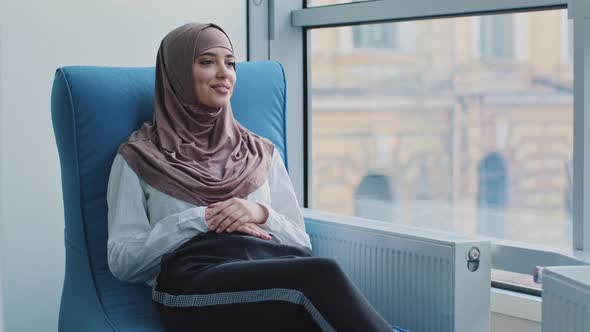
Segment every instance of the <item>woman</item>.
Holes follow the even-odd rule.
[[[155,107],[153,122],[144,124],[121,145],[112,166],[107,195],[109,214],[108,263],[113,274],[122,281],[145,282],[153,287],[153,300],[167,329],[173,331],[203,330],[208,331],[242,330],[247,331],[391,331],[388,325],[364,298],[332,259],[312,257],[310,240],[305,230],[302,214],[282,159],[272,143],[241,126],[233,117],[230,101],[236,79],[234,51],[229,38],[221,28],[213,24],[190,23],[173,30],[163,39],[158,52],[156,68]]]

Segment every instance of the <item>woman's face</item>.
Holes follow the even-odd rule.
[[[229,104],[230,100],[236,80],[235,63],[235,58],[231,51],[225,48],[219,47],[215,47],[207,50],[200,54],[193,63],[193,67],[192,72],[195,85],[195,93],[200,103],[212,108],[219,108]]]

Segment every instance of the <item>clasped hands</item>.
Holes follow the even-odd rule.
[[[234,197],[227,200],[210,204],[205,211],[205,219],[210,231],[214,231],[218,233],[226,232],[230,233],[237,231],[268,240],[272,239],[270,235],[258,225],[266,222],[270,213],[263,205],[243,199]]]

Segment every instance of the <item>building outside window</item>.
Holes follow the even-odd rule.
[[[572,222],[571,207],[566,198],[570,186],[566,164],[573,154],[573,63],[561,61],[559,34],[551,34],[548,29],[559,24],[563,10],[548,10],[525,13],[481,16],[474,32],[473,17],[446,18],[394,23],[312,29],[309,37],[320,40],[322,47],[309,58],[311,81],[311,149],[313,157],[311,175],[311,208],[343,215],[358,215],[390,222],[565,248],[572,247]],[[400,54],[393,32],[406,30],[411,23],[413,52]],[[347,52],[338,52],[347,33],[354,46]],[[530,49],[522,51],[527,57],[516,57],[514,45],[520,42]],[[528,33],[518,33],[514,28],[517,14]],[[533,286],[530,277],[517,276],[517,283]],[[514,280],[514,276],[496,272],[493,278]],[[380,48],[382,52],[365,52],[364,47]],[[474,46],[480,48],[480,55],[473,54]],[[489,59],[503,59],[500,64]],[[540,46],[545,52],[535,52]],[[471,37],[477,32],[480,39]]]

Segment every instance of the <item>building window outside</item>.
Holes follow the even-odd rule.
[[[369,52],[386,53],[388,52],[400,54],[414,54],[416,51],[417,39],[416,22],[404,22],[402,23],[387,23],[360,25],[345,28],[340,31],[342,40],[339,41],[339,50],[346,52]]]
[[[483,58],[513,58],[515,54],[514,49],[514,15],[510,14],[504,14],[502,15],[492,15],[482,16],[480,19],[480,53]]]
[[[494,152],[487,155],[480,163],[478,167],[478,193],[477,197],[478,201],[478,206],[496,208],[504,208],[507,204],[507,172],[504,160],[499,153]]]
[[[368,25],[354,26],[352,35],[353,41],[353,46],[357,48],[382,49],[399,49],[399,39],[398,32],[395,24],[372,24]]]
[[[482,235],[500,237],[510,237],[509,226],[504,209],[506,208],[508,199],[508,179],[506,165],[503,157],[499,153],[493,152],[487,155],[479,164],[477,168],[478,182],[477,196],[478,214],[478,234]]]

